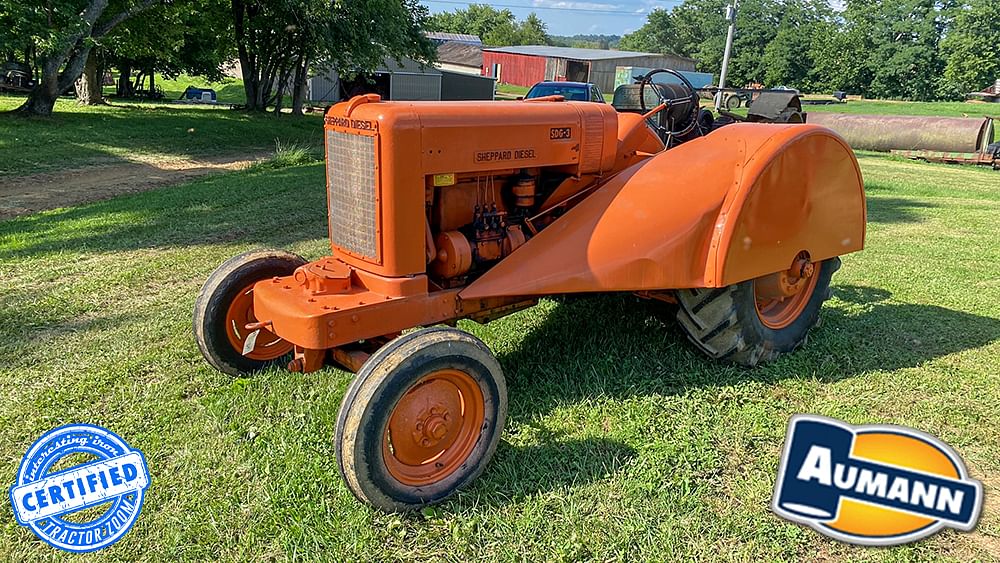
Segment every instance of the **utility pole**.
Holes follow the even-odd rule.
[[[724,96],[723,89],[725,89],[727,73],[735,31],[738,0],[733,0],[732,5],[726,7],[726,17],[729,22],[728,31],[720,75],[718,90],[715,101],[715,108],[718,112],[721,108]]]

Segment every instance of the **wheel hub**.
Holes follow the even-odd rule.
[[[452,369],[444,369],[424,376],[411,386],[395,405],[389,419],[383,444],[383,456],[389,473],[400,482],[415,486],[425,485],[441,480],[455,471],[465,462],[481,435],[485,409],[482,391],[476,381],[466,373]]]
[[[804,251],[797,255],[789,269],[756,279],[753,284],[754,290],[755,305],[759,318],[764,325],[773,329],[781,329],[793,323],[805,309],[812,296],[817,283],[816,264],[811,261],[808,253]]]
[[[446,407],[440,406],[435,406],[421,415],[420,421],[416,423],[415,428],[412,435],[414,442],[420,444],[423,448],[428,448],[436,445],[449,433],[452,416]]]
[[[227,338],[234,349],[242,353],[246,340],[254,330],[247,329],[247,325],[259,324],[253,310],[253,293],[255,284],[252,283],[239,292],[228,307],[225,320]],[[265,361],[276,359],[290,352],[294,348],[292,344],[284,340],[265,328],[260,328],[252,350],[244,355],[251,359]]]

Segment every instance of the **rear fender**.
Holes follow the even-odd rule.
[[[461,292],[462,300],[491,296],[534,295],[603,291],[626,291],[725,286],[789,268],[799,251],[807,251],[815,262],[863,248],[866,216],[862,177],[851,147],[830,130],[812,125],[735,124],[652,157],[624,170]]]

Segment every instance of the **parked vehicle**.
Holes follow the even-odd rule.
[[[563,96],[566,100],[573,101],[588,101],[602,103],[606,103],[600,88],[592,83],[556,81],[546,81],[535,84],[524,97],[524,99],[530,99],[556,95]]]

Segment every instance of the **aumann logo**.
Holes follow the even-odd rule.
[[[970,478],[960,457],[948,446],[932,436],[904,427],[881,425],[852,426],[838,420],[810,415],[796,415],[790,422],[774,495],[773,510],[783,518],[809,525],[821,533],[846,542],[865,545],[895,545],[910,542],[931,535],[945,526],[967,531],[974,527],[981,511],[982,487],[980,482]]]

